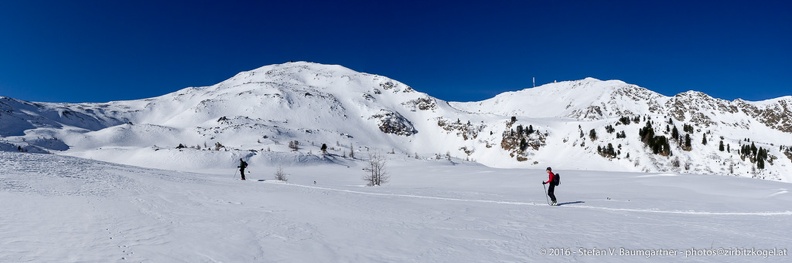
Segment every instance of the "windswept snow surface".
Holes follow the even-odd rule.
[[[379,187],[363,187],[361,163],[282,167],[290,180],[286,183],[272,180],[275,168],[252,161],[247,181],[238,180],[233,167],[211,173],[193,173],[141,168],[55,155],[0,153],[0,197],[4,211],[0,215],[0,262],[573,262],[697,261],[702,262],[789,262],[788,249],[792,249],[792,200],[787,183],[722,176],[571,171],[558,171],[564,177],[556,192],[561,207],[548,207],[541,182],[547,176],[542,170],[498,169],[467,163],[453,163],[446,160],[414,160],[388,155],[390,183]],[[760,251],[758,255],[704,255],[705,250],[722,248]],[[676,255],[651,255],[660,248],[676,251]],[[698,255],[686,255],[690,249],[698,249]],[[627,250],[641,255],[623,255]],[[612,249],[614,254],[601,254]]]

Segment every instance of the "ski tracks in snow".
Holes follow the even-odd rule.
[[[343,189],[314,186],[286,183],[278,183],[276,184],[310,189],[345,193],[375,196],[409,198],[435,200],[457,202],[498,204],[503,205],[534,206],[548,206],[543,202],[538,203],[534,202],[506,201],[456,198],[450,197],[430,196],[409,194],[387,193],[381,193]],[[633,208],[620,208],[596,206],[584,205],[576,205],[566,206],[564,209],[570,208],[575,209],[586,209],[617,212],[651,213],[660,214],[698,215],[709,216],[792,216],[792,211],[776,211],[754,212],[720,212],[706,211],[684,210],[637,209]]]
[[[784,188],[778,189],[778,192],[774,193],[769,195],[768,197],[772,197],[780,195],[787,194],[788,192],[788,190]]]

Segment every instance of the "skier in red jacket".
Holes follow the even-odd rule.
[[[553,172],[552,171],[551,167],[547,167],[546,171],[547,171],[548,175],[548,179],[547,181],[543,181],[542,184],[549,184],[549,188],[547,192],[548,196],[550,197],[552,202],[551,206],[555,206],[557,205],[556,196],[554,195],[555,181],[555,176]]]

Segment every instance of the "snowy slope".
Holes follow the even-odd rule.
[[[54,155],[0,153],[0,196],[5,210],[0,215],[0,262],[571,262],[681,262],[789,262],[792,196],[786,183],[730,177],[669,174],[560,171],[564,178],[556,193],[562,206],[547,207],[540,181],[546,177],[542,170],[498,169],[467,163],[453,165],[446,160],[418,161],[388,154],[391,183],[375,188],[361,187],[361,169],[335,165],[285,167],[289,183],[270,181],[275,168],[251,164],[249,178],[269,181],[239,181],[229,172],[213,174],[180,172],[140,168]],[[707,256],[703,254],[708,249],[761,249],[761,254],[745,256]],[[673,249],[677,255],[620,255],[624,248],[642,253],[659,249]],[[616,254],[583,255],[613,249]],[[189,168],[175,165],[174,170]]]
[[[534,88],[513,92],[502,93],[490,99],[479,102],[451,103],[454,107],[475,113],[490,113],[505,116],[523,116],[535,118],[568,118],[592,120],[605,118],[648,113],[657,108],[657,100],[663,98],[660,94],[632,85],[617,80],[603,81],[592,78],[587,78],[579,81],[571,81],[552,83]]]
[[[605,147],[609,143],[621,150],[621,154],[605,163],[592,164],[588,161],[573,168],[611,170],[618,166],[620,171],[663,171],[737,175],[789,181],[792,156],[788,148],[792,138],[792,96],[758,102],[749,102],[741,100],[727,101],[716,99],[700,92],[690,91],[669,98],[640,87],[619,81],[605,81],[589,78],[583,80],[553,83],[530,89],[505,93],[481,102],[451,103],[454,107],[470,112],[508,116],[516,116],[520,119],[528,118],[527,123],[551,120],[549,132],[553,135],[547,147],[556,154],[538,153],[546,158],[531,158],[548,162],[552,160],[585,158],[593,156],[598,157],[597,146]],[[647,121],[651,121],[657,134],[671,138],[671,127],[677,127],[682,135],[683,125],[691,125],[695,130],[689,133],[694,141],[691,149],[683,149],[681,140],[671,140],[672,155],[661,157],[649,153],[637,132]],[[763,170],[757,170],[755,162],[741,158],[737,151],[741,146],[754,144],[769,151],[774,163]],[[640,116],[640,121],[628,124],[620,123],[618,118]],[[608,125],[615,126],[613,133],[607,133],[604,128]],[[589,134],[593,128],[597,133],[597,139],[590,139]],[[721,140],[726,146],[724,152],[718,149]],[[627,138],[619,138],[615,135],[622,131]],[[705,136],[710,143],[706,145],[700,143]]]
[[[591,78],[549,84],[515,92],[508,92],[480,102],[446,102],[417,91],[403,83],[381,76],[357,72],[342,66],[300,62],[266,66],[242,73],[215,85],[184,89],[158,97],[141,100],[74,104],[36,103],[0,98],[0,150],[9,151],[49,152],[146,167],[170,169],[177,162],[186,162],[193,171],[232,165],[240,157],[268,164],[293,163],[309,160],[313,163],[353,163],[370,151],[388,152],[417,159],[453,157],[494,167],[533,168],[552,166],[583,170],[663,172],[734,175],[792,182],[792,106],[792,96],[759,102],[724,101],[693,91],[667,97],[637,86],[615,80],[603,81]],[[655,155],[643,142],[637,131],[650,119],[657,134],[670,137],[670,126],[693,125],[694,131],[688,132],[695,142],[690,149],[684,149],[679,139],[671,139],[671,156]],[[768,151],[768,163],[764,169],[757,169],[757,160],[739,155],[736,150],[751,143]],[[609,144],[620,151],[616,156],[604,157],[596,150]],[[618,124],[621,117],[639,117],[640,121],[624,125]],[[321,144],[329,146],[330,158],[319,154]],[[717,146],[722,139],[731,151],[720,151]],[[592,140],[587,136],[592,129],[598,133],[597,139]],[[614,124],[616,132],[608,133],[604,128]],[[704,136],[710,142],[707,146],[700,143]],[[298,146],[296,151],[288,146],[296,141]],[[626,138],[616,138],[619,132],[625,132]],[[536,133],[523,132],[529,127]]]

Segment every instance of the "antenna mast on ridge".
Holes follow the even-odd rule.
[[[533,87],[535,87],[535,77],[532,77],[533,83]]]

